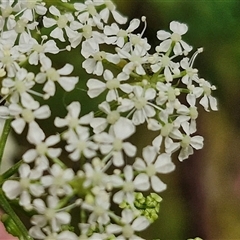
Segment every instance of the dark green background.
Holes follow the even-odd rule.
[[[153,46],[157,44],[156,32],[161,29],[168,30],[170,21],[174,20],[188,24],[189,32],[182,38],[195,48],[204,47],[204,52],[197,57],[194,66],[199,69],[199,75],[217,86],[217,90],[213,93],[218,99],[219,111],[210,113],[200,112],[198,132],[205,137],[205,144],[204,149],[197,152],[188,160],[180,164],[175,160],[178,169],[163,178],[168,184],[168,189],[161,195],[163,199],[159,219],[145,234],[146,239],[160,238],[161,240],[172,239],[185,239],[197,236],[207,239],[224,239],[228,240],[240,239],[240,139],[239,135],[240,117],[240,78],[239,74],[240,64],[240,1],[197,1],[191,0],[187,1],[135,0],[126,1],[116,0],[118,8],[123,13],[131,18],[135,17],[139,18],[143,15],[147,17],[148,27],[145,35]],[[141,141],[139,145],[145,145]]]

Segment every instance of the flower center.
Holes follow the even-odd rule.
[[[21,81],[16,81],[15,86],[16,89],[20,94],[26,91],[26,89],[25,84]]]
[[[180,35],[177,33],[173,33],[171,36],[172,41],[177,42],[179,42],[181,39],[181,35]]]
[[[198,112],[196,107],[195,106],[193,107],[188,108],[190,109],[190,115],[191,119],[197,119],[198,115]]]
[[[65,15],[61,15],[60,17],[59,15],[59,18],[57,22],[57,24],[59,28],[63,28],[66,27],[68,20],[66,16]]]
[[[86,25],[82,28],[83,34],[83,36],[88,39],[89,38],[92,36],[92,27],[90,25]]]
[[[138,97],[140,98],[136,99],[135,104],[135,108],[139,110],[140,109],[141,109],[147,105],[147,100],[143,97]]]
[[[39,53],[45,52],[44,51],[44,47],[43,46],[39,44],[35,44],[33,47],[33,50]]]
[[[28,188],[30,184],[30,179],[28,178],[21,178],[20,183],[20,185],[22,189],[28,189]]]
[[[110,124],[114,124],[120,117],[120,115],[118,111],[113,111],[109,113],[107,117],[107,122]]]
[[[181,142],[181,146],[184,148],[188,147],[190,143],[191,139],[190,136],[186,135],[185,135],[182,140]]]
[[[161,60],[163,67],[164,67],[168,66],[170,62],[170,58],[167,56],[163,56]]]
[[[126,192],[133,192],[134,190],[134,184],[131,182],[125,182],[123,185],[123,191]]]
[[[33,122],[35,118],[33,112],[29,109],[23,109],[22,114],[23,119],[28,123],[32,122],[32,120]]]
[[[45,215],[48,220],[52,220],[55,216],[55,210],[53,209],[48,209],[50,208],[46,209],[45,214]]]
[[[117,36],[120,37],[126,37],[127,36],[127,32],[126,31],[121,29],[121,30],[118,31]]]
[[[96,52],[98,53],[94,54],[93,58],[95,58],[93,59],[97,61],[101,61],[104,60],[106,57],[106,53],[103,51],[99,51],[101,52]]]
[[[156,170],[154,165],[153,164],[149,164],[146,169],[146,172],[149,177],[154,176],[156,174]]]
[[[14,30],[18,33],[23,33],[25,30],[26,24],[27,26],[27,21],[23,19],[19,19],[17,22],[15,28],[14,26]]]
[[[162,127],[161,131],[161,135],[164,137],[168,136],[173,129],[173,124],[171,123],[167,123]]]
[[[111,80],[109,80],[107,81],[106,86],[109,90],[110,88],[110,90],[119,88],[120,84],[119,80],[115,78]]]
[[[41,143],[37,145],[36,150],[39,155],[45,155],[47,151],[47,147],[45,143]]]
[[[38,1],[34,0],[28,0],[27,3],[27,8],[30,9],[34,9],[36,5],[36,2]]]
[[[78,125],[78,119],[76,118],[70,118],[69,120],[69,124],[70,128],[76,128]]]
[[[47,73],[47,77],[51,80],[54,81],[58,81],[59,77],[60,77],[58,72],[55,70],[57,69],[51,68],[49,69],[48,69],[46,73]]]
[[[79,151],[83,151],[86,147],[86,142],[81,140],[80,140],[77,145],[77,147]]]
[[[123,148],[122,147],[123,144],[121,139],[116,138],[114,141],[113,146],[113,150],[115,151],[119,151]]]
[[[126,224],[122,229],[122,233],[125,238],[127,239],[132,237],[134,233],[134,231],[131,226],[132,225]]]

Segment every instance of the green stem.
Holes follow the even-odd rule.
[[[2,185],[2,182],[9,178],[16,173],[23,162],[23,160],[21,160],[15,164],[1,175],[0,178],[0,185]]]
[[[12,208],[5,196],[1,188],[0,191],[0,204],[2,208],[9,216],[15,223],[18,229],[18,232],[21,233],[21,236],[17,236],[19,237],[19,239],[29,240],[33,240],[33,238],[29,236],[28,232],[26,228],[22,222]]]
[[[0,141],[0,166],[1,168],[1,164],[4,151],[8,136],[10,132],[11,128],[11,119],[7,119],[4,124],[4,125]]]

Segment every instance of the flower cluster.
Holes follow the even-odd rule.
[[[186,24],[174,21],[170,23],[170,32],[159,30],[157,36],[159,43],[153,50],[144,34],[147,25],[145,17],[131,20],[126,29],[121,28],[128,20],[119,13],[111,0],[87,0],[83,3],[78,2],[37,0],[5,1],[1,0],[0,32],[0,53],[1,101],[5,100],[5,105],[0,107],[1,116],[11,120],[11,125],[16,133],[25,136],[31,147],[23,154],[18,176],[6,179],[1,187],[9,200],[17,199],[20,206],[31,214],[29,234],[33,239],[66,239],[70,240],[85,239],[143,239],[138,236],[139,232],[147,228],[156,216],[156,210],[153,214],[146,210],[152,208],[152,201],[138,193],[148,191],[159,193],[166,189],[166,185],[160,178],[161,174],[169,173],[175,169],[172,156],[175,152],[181,162],[195,151],[203,147],[203,137],[196,134],[196,121],[198,117],[198,104],[206,110],[217,110],[217,101],[210,93],[217,88],[198,75],[198,70],[192,66],[196,57],[202,50],[201,48],[191,55],[192,48],[182,39],[188,28]],[[65,65],[59,68],[51,57],[63,51],[75,51],[80,49],[79,58],[83,68],[91,77],[87,80],[86,89],[90,101],[98,101],[98,111],[82,114],[81,109],[83,104],[77,99],[67,105],[65,117],[53,116],[47,100],[55,97],[58,85],[65,91],[69,92],[76,88],[79,80],[85,81],[73,75],[74,66],[66,61]],[[155,132],[155,138],[137,154],[137,148],[131,140],[139,125],[145,126],[147,131]],[[47,132],[42,126],[43,119],[54,117],[53,127],[57,129],[57,134],[48,136]],[[145,205],[146,211],[140,210],[139,205]],[[73,218],[72,212],[77,213],[77,220]],[[159,198],[156,202],[159,210]],[[138,28],[144,29],[137,33]]]

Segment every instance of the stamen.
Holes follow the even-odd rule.
[[[192,56],[189,62],[189,66],[192,67],[195,60],[198,54],[203,52],[203,48],[198,48],[197,50]]]
[[[147,27],[146,17],[144,16],[142,16],[141,21],[144,22],[144,27],[140,35],[142,37]]]

